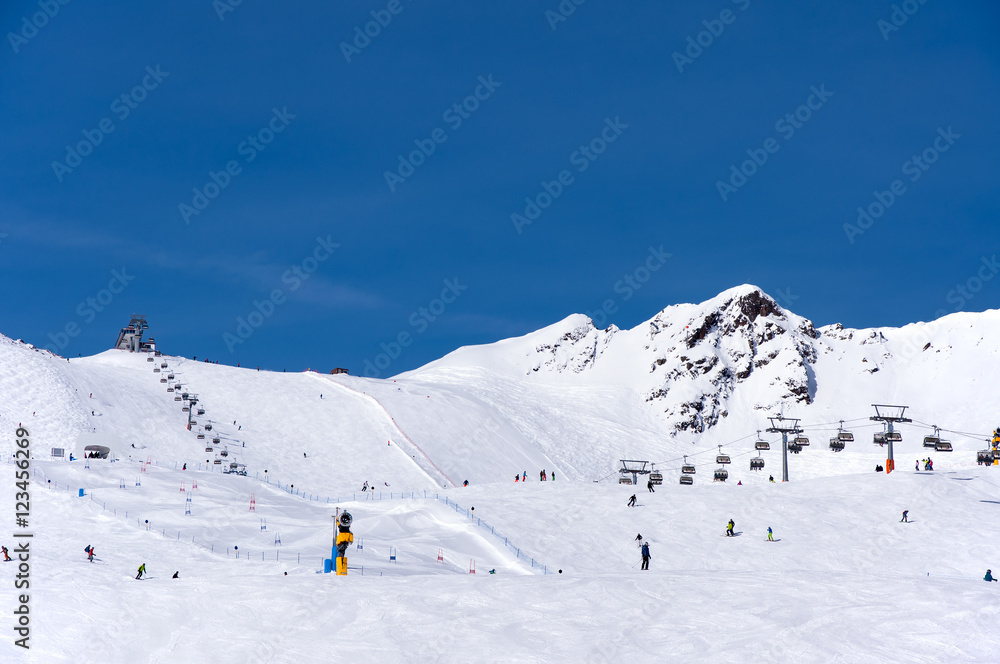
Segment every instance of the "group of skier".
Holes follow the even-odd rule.
[[[556,472],[553,470],[550,477],[544,468],[539,473],[539,480],[544,482],[550,480],[555,481],[556,477]],[[527,482],[527,472],[526,470],[521,474],[515,474],[515,483],[520,482]]]

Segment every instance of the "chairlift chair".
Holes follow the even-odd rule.
[[[174,392],[174,388],[173,387],[168,385],[167,390],[168,393],[173,392]]]
[[[684,457],[684,464],[682,467],[681,472],[686,475],[692,475],[696,474],[696,469],[694,465],[690,465],[687,463],[686,454]]]
[[[992,450],[986,449],[988,450],[981,450],[977,451],[977,464],[985,464],[990,465],[993,461],[993,455]]]
[[[885,437],[886,442],[894,442],[892,443],[902,442],[902,437],[900,432],[893,431],[895,432],[886,432]]]
[[[844,442],[854,442],[854,436],[852,432],[846,431],[840,431],[837,436],[839,441]]]
[[[200,433],[196,435],[198,440],[203,440],[205,439],[205,435]]]
[[[760,457],[750,459],[750,469],[756,471],[762,470],[764,467],[764,460]]]
[[[154,367],[153,372],[156,373],[160,373],[160,368],[158,367]]]
[[[714,471],[713,481],[720,481],[724,482],[728,477],[728,471],[723,468],[721,468]]]
[[[693,477],[684,473],[680,478],[680,484],[685,485],[693,485]]]
[[[800,453],[802,449],[801,445],[794,441],[788,443],[787,449],[791,452],[796,454]]]
[[[800,447],[809,446],[810,442],[808,437],[804,436],[798,436],[794,438],[794,443]]]
[[[163,384],[167,383],[167,379],[165,378],[160,378],[160,383]]]
[[[217,465],[221,465],[222,462],[221,459],[217,458],[214,460],[214,464]]]
[[[189,410],[190,410],[188,406],[183,406],[182,408],[182,412],[189,412]]]
[[[167,368],[168,366],[169,365],[165,362],[164,362],[160,364],[161,369],[162,368]]]
[[[654,485],[663,485],[663,478],[662,473],[658,472],[651,472],[650,474],[649,481]]]
[[[211,447],[206,447],[205,449],[206,453],[209,453],[213,451],[213,448]]]
[[[940,440],[935,446],[936,451],[941,452],[952,452],[953,450],[951,442],[944,440]]]
[[[923,447],[935,448],[940,441],[939,430],[938,426],[934,426],[934,435],[930,435],[924,436],[923,441]]]
[[[830,449],[835,452],[843,451],[845,448],[845,442],[838,436],[830,439],[829,444]]]
[[[207,431],[211,431],[213,427],[213,425],[209,423],[204,425],[204,429]],[[204,410],[203,409],[199,409],[199,414],[204,414]]]
[[[173,400],[178,402],[181,401],[181,397],[179,396],[175,396]]]
[[[147,362],[154,362],[154,358],[152,356],[148,356],[150,357],[147,357]]]
[[[218,445],[222,442],[221,441],[220,438],[216,437],[215,436],[212,440],[213,444]]]
[[[203,408],[198,408],[197,413],[199,415],[204,415],[205,413],[205,409]]]
[[[882,446],[884,446],[886,443],[885,433],[881,432],[876,432],[873,437],[873,443]]]
[[[755,450],[760,451],[769,451],[770,447],[769,442],[761,440],[757,440],[755,444]]]
[[[629,477],[624,477],[624,476],[619,478],[619,484],[622,485],[632,485],[632,479]]]
[[[169,373],[167,377],[168,380],[173,380],[175,377],[176,376],[172,373]]]
[[[228,457],[228,451],[224,449],[225,450],[220,451],[220,455],[224,457]]]
[[[716,463],[721,465],[730,464],[731,460],[729,456],[721,454],[721,444],[719,447],[720,454],[716,458]]]

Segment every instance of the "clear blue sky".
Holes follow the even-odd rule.
[[[1000,306],[1000,283],[991,257],[999,252],[1000,6],[993,2],[895,2],[850,1],[776,6],[756,0],[697,2],[425,2],[266,2],[101,3],[3,2],[0,84],[0,277],[0,332],[74,357],[106,350],[132,313],[146,314],[160,347],[170,353],[280,370],[347,368],[359,374],[402,334],[405,347],[378,372],[384,376],[413,368],[459,347],[525,333],[611,300],[599,321],[629,328],[673,303],[703,300],[739,283],[754,283],[815,324],[901,325],[958,309],[977,311]],[[858,225],[859,206],[878,216]]]

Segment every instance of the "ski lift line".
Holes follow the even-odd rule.
[[[937,427],[940,431],[980,439],[988,437],[992,437],[992,432],[987,434],[977,433],[973,433]],[[935,428],[935,425],[913,420],[914,423],[923,428],[931,429]]]

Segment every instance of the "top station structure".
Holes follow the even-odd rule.
[[[133,314],[129,323],[126,327],[121,328],[115,345],[116,349],[126,350],[130,352],[147,352],[156,350],[155,340],[151,337],[145,341],[142,340],[143,333],[148,329],[148,324],[144,315],[137,315]]]

